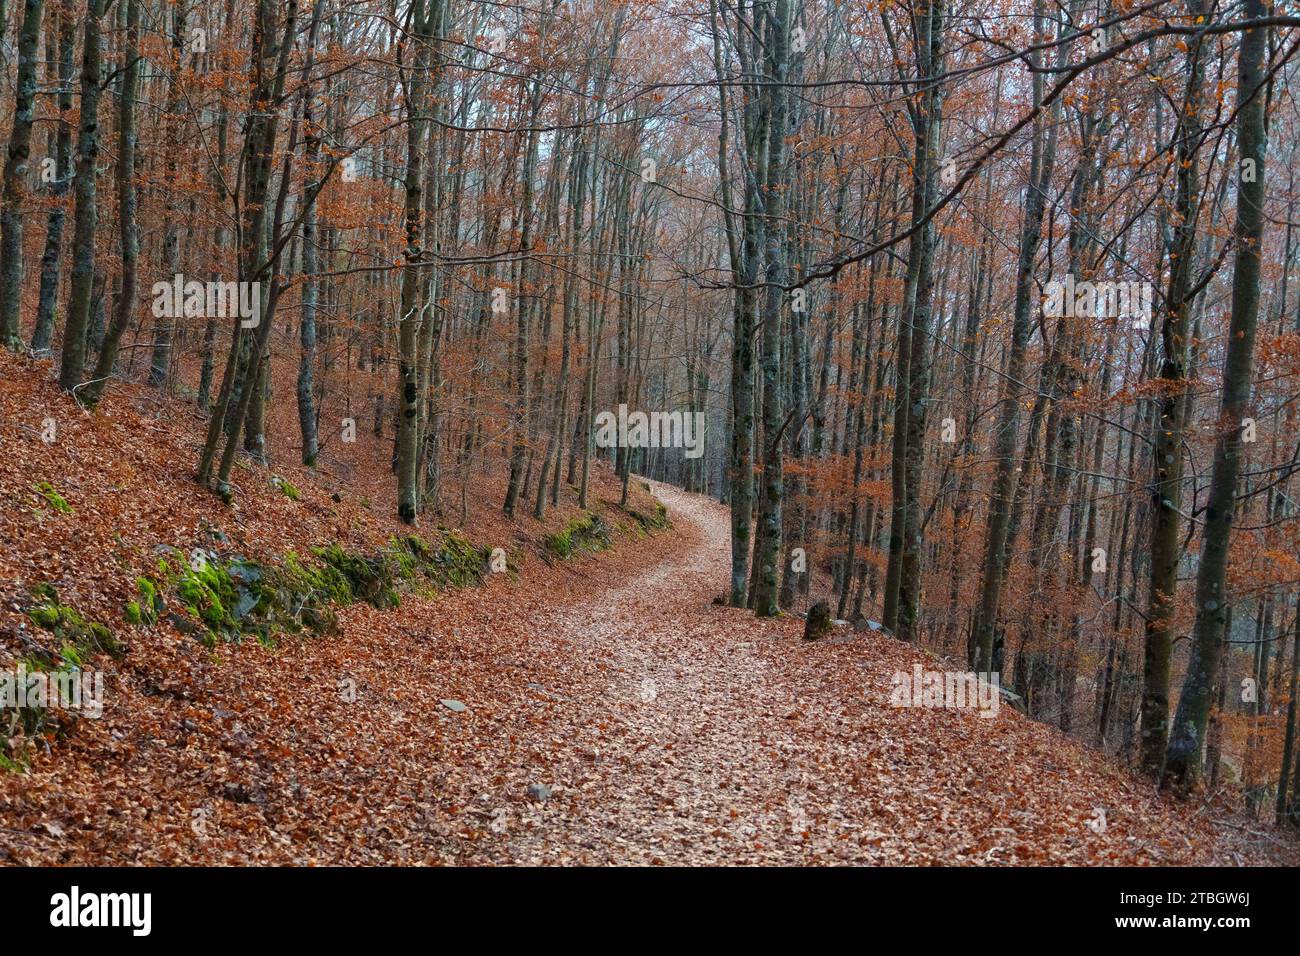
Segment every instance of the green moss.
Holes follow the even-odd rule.
[[[284,556],[281,569],[286,585],[299,594],[317,596],[324,602],[340,606],[344,606],[354,601],[350,584],[343,575],[330,565],[326,565],[318,567],[306,565],[295,552],[291,551]]]
[[[21,773],[25,772],[27,765],[25,760],[21,755],[15,754],[12,756],[6,753],[0,747],[0,770],[12,773]]]
[[[53,630],[58,624],[60,617],[58,609],[50,607],[39,607],[31,609],[28,613],[30,618],[39,626],[47,630]]]
[[[248,618],[258,639],[267,645],[280,633],[301,633],[305,630],[315,633],[333,632],[337,627],[337,616],[333,606],[336,602],[332,596],[331,581],[320,569],[306,565],[291,551],[278,566],[265,567],[256,581],[250,581],[249,586],[256,592],[256,601],[251,604]]]
[[[457,532],[444,530],[438,544],[412,535],[390,540],[389,547],[372,556],[348,552],[336,543],[313,551],[318,562],[307,561],[291,550],[278,564],[265,565],[239,557],[190,562],[180,550],[157,560],[155,572],[135,578],[137,596],[126,604],[123,614],[128,623],[140,627],[158,622],[170,600],[202,626],[192,630],[217,663],[220,643],[250,636],[271,647],[281,634],[324,633],[337,629],[337,607],[364,600],[379,608],[396,607],[401,599],[397,587],[424,581],[432,591],[480,584],[487,574],[487,553]],[[97,651],[118,655],[123,648],[104,625],[89,621],[61,602],[54,586],[42,582],[31,589],[33,601],[27,613],[32,623],[58,638],[59,652],[41,649],[26,669],[79,668]],[[0,770],[22,772],[33,739],[64,730],[76,716],[38,708],[0,710]],[[596,515],[588,515],[565,530],[569,540],[582,548],[608,545],[608,529]]]
[[[41,481],[33,487],[36,492],[41,495],[54,511],[63,514],[70,514],[74,511],[65,498],[47,481]]]
[[[610,546],[610,528],[596,512],[587,512],[581,517],[573,520],[561,531],[545,536],[543,543],[547,551],[552,555],[561,559],[567,559],[575,554],[603,550]]]
[[[107,653],[111,656],[120,656],[122,649],[120,643],[106,626],[100,623],[87,620],[73,608],[60,602],[55,588],[46,582],[33,587],[31,592],[34,603],[27,609],[27,615],[34,624],[55,636],[62,646],[72,649],[78,660],[87,658],[96,653]]]
[[[573,553],[573,547],[571,535],[567,529],[544,536],[543,545],[549,553],[562,559],[567,558]]]
[[[459,588],[481,584],[486,575],[487,549],[477,547],[462,535],[454,531],[446,532],[442,546],[434,557],[433,563],[439,570],[439,586]]]
[[[394,585],[401,572],[392,556],[383,552],[372,558],[346,551],[335,543],[323,548],[315,549],[315,555],[327,566],[334,588],[349,595],[349,603],[353,600],[362,600],[378,608],[398,607],[400,599]]]
[[[280,565],[266,565],[236,556],[224,562],[208,561],[199,569],[183,565],[181,571],[169,582],[185,612],[202,624],[199,639],[210,648],[222,640],[235,642],[248,635],[267,645],[272,645],[279,634],[332,631],[338,623],[331,603],[346,603],[351,600],[350,591],[328,569],[308,566],[291,551]]]
[[[165,602],[157,587],[150,578],[142,576],[136,579],[138,598],[128,603],[123,614],[128,623],[134,626],[151,626],[156,623],[160,615],[166,608]]]
[[[652,513],[647,513],[631,507],[623,508],[637,523],[641,529],[646,531],[667,529],[672,526],[666,508],[661,501],[656,503]]]
[[[486,574],[487,551],[477,547],[457,531],[444,531],[442,543],[436,549],[430,542],[416,536],[408,536],[392,539],[388,553],[392,556],[399,576],[405,580],[422,579],[433,592],[476,585],[482,582]]]
[[[48,583],[41,583],[31,589],[33,604],[27,610],[27,616],[35,625],[53,636],[58,651],[37,645],[20,663],[16,674],[3,676],[2,680],[25,682],[29,673],[67,673],[82,670],[93,655],[103,653],[119,658],[124,648],[105,625],[86,619],[73,608],[60,602],[56,589]],[[79,717],[76,711],[61,707],[50,708],[36,704],[24,703],[18,706],[0,708],[0,771],[22,772],[27,768],[33,741],[43,737],[61,737],[70,731]]]
[[[234,582],[226,568],[214,561],[204,561],[197,570],[189,564],[183,565],[179,576],[174,584],[177,595],[183,607],[190,615],[203,623],[207,629],[215,635],[236,638],[241,630],[234,613],[238,596]]]
[[[208,647],[250,636],[269,645],[281,634],[324,633],[337,629],[337,608],[363,600],[382,610],[400,605],[400,588],[419,587],[421,582],[430,591],[479,583],[485,575],[485,553],[456,532],[446,532],[440,546],[415,536],[393,538],[386,548],[372,555],[349,552],[337,543],[313,550],[314,562],[290,550],[278,564],[262,564],[237,556],[200,562],[197,567],[186,562],[183,552],[175,552],[175,560],[159,559],[157,576],[137,578],[138,597],[127,604],[124,615],[131,624],[152,623],[166,607],[162,593],[174,594],[178,608],[201,625],[198,636]]]
[[[272,484],[276,487],[287,497],[293,501],[297,501],[301,500],[301,492],[291,483],[286,479],[277,477],[272,479]]]
[[[412,536],[390,539],[388,554],[394,564],[396,577],[408,581],[414,579],[428,557],[428,547],[422,539]]]

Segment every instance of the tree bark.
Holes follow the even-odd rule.
[[[85,365],[95,269],[95,234],[98,219],[96,181],[99,144],[98,109],[101,92],[101,21],[105,0],[87,0],[80,88],[80,122],[77,149],[71,283],[67,320],[64,327],[59,384],[65,391],[72,392],[81,384]]]
[[[1198,787],[1203,771],[1203,746],[1214,681],[1223,649],[1227,603],[1226,576],[1237,485],[1243,456],[1242,430],[1253,387],[1253,363],[1259,304],[1259,286],[1264,225],[1266,134],[1266,101],[1264,67],[1269,29],[1257,26],[1244,32],[1239,52],[1237,127],[1239,169],[1231,314],[1220,405],[1219,430],[1203,531],[1196,586],[1196,613],[1191,654],[1165,758],[1163,785],[1185,795]],[[1266,15],[1265,0],[1246,0],[1246,16],[1252,20]]]
[[[14,116],[3,175],[3,198],[0,207],[0,338],[10,349],[21,347],[20,310],[23,281],[23,206],[27,191],[24,183],[30,151],[31,132],[34,124],[38,53],[44,4],[42,0],[26,0],[18,45],[18,64]]]

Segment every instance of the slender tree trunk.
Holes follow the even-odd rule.
[[[64,390],[72,393],[82,382],[86,358],[87,336],[91,315],[93,285],[95,273],[95,235],[98,218],[97,211],[96,175],[99,149],[98,109],[101,91],[101,21],[105,0],[87,0],[83,45],[79,129],[77,153],[71,283],[68,312],[64,330],[59,383]]]
[[[1279,827],[1292,815],[1293,802],[1289,793],[1291,770],[1296,757],[1297,711],[1300,702],[1297,698],[1300,687],[1300,601],[1298,601],[1292,628],[1292,641],[1286,727],[1281,766],[1279,776],[1275,809],[1276,822]]]
[[[406,240],[399,320],[399,378],[397,454],[398,516],[404,524],[414,524],[417,518],[419,485],[418,479],[420,396],[419,392],[418,355],[419,330],[424,314],[420,265],[423,261],[422,226],[423,153],[427,124],[424,114],[430,15],[423,0],[413,0],[409,15],[409,31],[414,47],[405,85],[407,125],[407,162],[405,176],[405,226]]]
[[[163,119],[167,129],[167,147],[165,151],[163,179],[168,200],[174,202],[177,198],[175,189],[180,139],[181,68],[186,16],[184,4],[177,4],[169,10],[171,25],[170,38],[171,72],[168,84],[167,104]],[[167,384],[172,361],[172,343],[175,317],[166,314],[154,317],[153,332],[153,344],[148,381],[151,386],[161,387]],[[164,235],[162,256],[163,276],[169,281],[181,271],[180,244],[181,221],[179,216],[168,216]]]
[[[516,331],[513,346],[513,385],[515,393],[511,429],[512,434],[508,484],[503,509],[505,515],[512,517],[523,489],[525,460],[528,449],[526,438],[529,433],[530,406],[529,355],[530,345],[529,328],[533,299],[531,291],[527,289],[527,278],[532,274],[526,261],[520,267],[513,305],[516,319]],[[519,245],[526,251],[532,248],[532,232],[535,215],[533,208],[534,181],[539,145],[536,121],[541,105],[541,81],[534,80],[529,117],[529,128],[523,168],[523,194],[520,211],[523,226]]]
[[[1197,787],[1202,776],[1204,739],[1214,680],[1223,651],[1227,602],[1226,579],[1231,527],[1236,508],[1235,495],[1244,452],[1242,440],[1243,419],[1248,411],[1253,382],[1253,360],[1259,305],[1259,286],[1264,228],[1266,135],[1265,64],[1268,30],[1259,26],[1244,32],[1239,53],[1237,140],[1240,155],[1231,315],[1220,406],[1219,428],[1208,502],[1206,508],[1196,586],[1196,612],[1191,655],[1165,759],[1163,785],[1185,794]],[[1267,13],[1263,0],[1246,0],[1247,18],[1262,18]]]
[[[1188,52],[1188,70],[1183,107],[1178,126],[1176,221],[1165,316],[1162,326],[1163,360],[1160,375],[1163,387],[1156,405],[1158,420],[1153,448],[1152,515],[1148,601],[1145,628],[1144,676],[1141,715],[1141,768],[1146,775],[1159,779],[1165,761],[1169,719],[1170,675],[1181,545],[1179,536],[1183,489],[1183,439],[1188,408],[1185,396],[1196,232],[1201,192],[1197,155],[1201,133],[1200,108],[1204,101],[1202,43],[1194,38]]]
[[[23,261],[23,206],[27,191],[25,187],[32,129],[35,117],[38,54],[44,5],[43,0],[26,0],[18,45],[18,65],[14,119],[8,146],[3,178],[3,197],[0,209],[0,338],[9,347],[15,349],[21,347],[20,310],[24,274]]]
[[[756,616],[773,617],[779,612],[778,593],[781,563],[784,454],[784,430],[793,424],[785,419],[782,383],[782,321],[785,302],[786,260],[784,215],[787,174],[785,143],[788,95],[785,83],[788,71],[790,0],[775,0],[767,43],[769,59],[767,92],[771,99],[766,186],[763,197],[766,222],[766,284],[761,315],[763,399],[762,413],[764,453],[760,518],[762,534],[755,561],[759,569],[752,603]]]
[[[121,290],[113,319],[101,346],[94,374],[83,392],[83,402],[91,407],[97,404],[113,371],[121,339],[136,312],[139,245],[137,218],[137,192],[135,182],[136,127],[135,110],[140,73],[139,39],[140,29],[139,0],[125,0],[126,24],[118,137],[118,165],[117,170],[118,212],[122,260]]]
[[[73,105],[72,84],[75,38],[75,19],[66,11],[60,11],[58,26],[57,80],[58,84],[57,102],[59,113],[57,129],[51,136],[55,178],[50,190],[51,206],[48,217],[45,249],[43,253],[37,319],[31,345],[33,352],[42,356],[51,350],[57,304],[66,212],[64,198],[73,177],[71,164],[72,146],[72,124],[66,119]]]
[[[901,641],[919,640],[918,617],[920,604],[923,525],[920,494],[926,447],[926,433],[931,375],[929,355],[932,348],[934,229],[928,221],[913,236],[911,254],[916,260],[912,292],[904,307],[905,322],[910,326],[908,372],[909,379],[906,424],[904,499],[901,551],[890,554],[898,560],[895,634]],[[942,92],[937,84],[924,93],[916,136],[918,212],[925,215],[937,197],[936,181],[939,160]],[[944,71],[944,8],[942,0],[927,0],[927,26],[923,65],[926,76],[936,76]]]
[[[301,458],[304,465],[314,468],[319,454],[316,406],[316,390],[313,378],[317,344],[317,313],[319,294],[317,240],[317,228],[315,207],[313,202],[304,210],[302,218],[302,246],[301,267],[303,278],[300,324],[300,351],[296,395],[301,443]],[[304,169],[319,190],[319,175],[316,171],[320,162],[321,137],[313,118],[313,93],[309,90],[304,93],[303,124],[306,131],[304,142]]]
[[[1000,604],[1009,560],[1018,469],[1017,448],[1026,353],[1036,301],[1034,269],[1042,234],[1042,223],[1053,172],[1058,112],[1054,110],[1034,123],[1028,189],[1018,251],[1011,343],[1003,382],[993,445],[996,470],[989,507],[988,526],[979,601],[976,612],[972,645],[975,654],[971,664],[978,672],[991,674],[997,670],[994,651]],[[1042,73],[1033,74],[1034,105],[1042,104]],[[1042,3],[1036,4],[1036,22],[1042,27]]]

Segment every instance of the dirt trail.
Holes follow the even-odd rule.
[[[674,519],[680,546],[657,564],[596,598],[556,612],[546,620],[575,661],[595,662],[606,681],[555,715],[554,735],[570,744],[554,756],[553,775],[569,786],[521,829],[490,848],[488,858],[525,863],[548,862],[702,864],[743,863],[1115,863],[1236,862],[1240,853],[1194,825],[1205,810],[1177,810],[1101,757],[1006,709],[994,720],[952,711],[902,710],[888,706],[893,675],[919,661],[936,668],[936,660],[879,635],[846,635],[813,646],[800,641],[801,620],[757,621],[748,613],[710,604],[728,585],[729,515],[714,501],[655,484]]]
[[[0,848],[10,862],[49,863],[949,863],[1233,863],[1255,852],[1208,825],[1212,808],[1177,808],[1105,759],[1006,709],[989,721],[971,712],[889,707],[892,675],[936,659],[876,634],[804,644],[797,617],[757,622],[749,612],[711,605],[727,579],[728,518],[718,503],[658,485],[675,531],[621,543],[615,552],[496,578],[485,588],[405,602],[396,613],[349,607],[341,635],[268,649],[251,644],[228,650],[217,663],[191,640],[138,652],[108,712],[0,794]]]
[[[772,641],[772,634],[759,632],[741,641],[722,628],[710,600],[727,586],[729,551],[727,515],[715,502],[657,484],[653,489],[669,509],[681,539],[679,549],[646,572],[590,602],[555,614],[547,623],[570,645],[575,657],[608,661],[606,685],[572,713],[564,735],[575,742],[575,771],[602,749],[613,755],[613,764],[594,777],[573,810],[557,819],[559,832],[537,831],[536,838],[513,841],[509,854],[522,862],[539,862],[578,851],[599,862],[723,863],[752,855],[753,845],[793,834],[807,788],[798,771],[781,758],[770,723],[798,704],[755,649],[755,641]]]

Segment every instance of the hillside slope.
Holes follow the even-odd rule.
[[[488,574],[479,587],[407,590],[395,610],[360,601],[337,609],[337,627],[318,635],[203,642],[165,618],[151,626],[127,626],[120,615],[136,578],[163,554],[199,547],[268,561],[333,543],[360,553],[385,547],[404,530],[350,484],[292,467],[242,469],[236,509],[228,508],[190,479],[195,428],[187,407],[129,387],[92,417],[55,391],[41,369],[6,357],[0,395],[4,416],[0,477],[5,666],[48,638],[25,614],[34,584],[49,583],[86,618],[105,622],[129,645],[118,659],[96,657],[108,674],[104,715],[32,750],[28,771],[0,776],[0,854],[8,863],[661,863],[1150,864],[1286,862],[1294,851],[1256,838],[1216,805],[1177,806],[1097,754],[1004,707],[990,720],[971,712],[890,706],[892,676],[937,659],[877,634],[842,632],[822,643],[804,643],[797,617],[766,621],[711,603],[727,576],[727,514],[716,502],[656,485],[676,525],[671,532],[644,535],[610,500],[618,491],[606,474],[599,485],[604,520],[627,528],[604,554],[543,561],[542,537],[570,525],[578,511],[570,504],[543,523],[500,519],[491,488],[479,488],[466,535],[479,545],[508,547],[518,574]],[[31,409],[45,410],[59,423],[56,441],[43,442]],[[270,481],[277,474],[296,488],[297,501]],[[639,488],[635,506],[650,513],[654,502]]]

